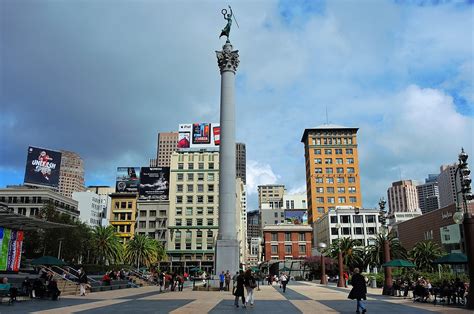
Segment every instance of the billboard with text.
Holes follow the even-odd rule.
[[[157,200],[169,200],[169,183],[170,167],[142,167],[140,174],[139,197],[140,199]]]
[[[214,148],[217,150],[220,143],[220,127],[219,123],[194,123],[192,124],[179,124],[178,133],[178,142],[177,147],[179,150],[184,149],[205,149]]]
[[[116,188],[116,192],[124,192],[137,193],[139,188],[140,180],[140,167],[117,167]]]
[[[58,187],[59,183],[61,160],[61,152],[47,149],[29,146],[28,150],[24,181],[25,184],[30,184],[43,186]]]

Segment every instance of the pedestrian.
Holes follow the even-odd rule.
[[[225,278],[225,274],[223,270],[219,276],[219,291],[223,291],[224,289]]]
[[[184,283],[184,277],[180,275],[177,276],[178,282],[178,291],[183,291]]]
[[[225,291],[230,291],[230,286],[231,276],[229,270],[227,270],[225,274]]]
[[[284,294],[286,291],[286,286],[288,282],[288,277],[284,274],[286,273],[282,273],[279,279],[280,281],[280,287],[284,288],[283,289]]]
[[[253,292],[254,290],[257,286],[256,280],[252,273],[250,269],[247,269],[244,276],[244,284],[247,292],[247,296],[245,305],[247,305],[250,301],[250,306],[253,307],[254,303],[254,299]]]
[[[234,305],[239,308],[239,297],[241,297],[243,306],[245,309],[246,305],[245,303],[244,286],[244,280],[243,271],[241,270],[238,274],[236,278],[233,290],[233,295],[235,296]]]
[[[359,272],[359,268],[355,268],[352,277],[352,285],[353,287],[350,292],[348,296],[348,298],[353,300],[356,299],[357,301],[357,306],[356,313],[360,313],[359,309],[362,309],[362,313],[366,313],[367,312],[366,307],[363,301],[361,300],[366,300],[367,288],[364,278]]]
[[[85,296],[86,294],[86,287],[88,283],[88,280],[87,275],[82,266],[79,270],[79,278],[78,278],[80,286],[80,296]]]
[[[345,272],[343,273],[344,279],[345,288],[349,287],[348,286],[348,282],[349,276],[347,272]]]

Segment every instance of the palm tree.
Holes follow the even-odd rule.
[[[343,263],[350,268],[361,267],[363,268],[364,264],[363,259],[363,251],[360,247],[361,243],[357,240],[345,237],[338,239],[334,240],[328,248],[324,250],[324,254],[326,254],[333,259],[337,260],[338,256],[339,250],[341,250],[343,259]]]
[[[417,243],[412,249],[409,253],[410,258],[412,259],[418,270],[431,272],[435,270],[434,269],[431,263],[436,259],[443,255],[443,250],[439,245],[434,242],[430,241],[423,241]]]
[[[406,259],[407,255],[406,249],[402,247],[398,239],[394,235],[390,234],[386,237],[380,233],[375,240],[374,244],[367,246],[365,254],[366,263],[374,267],[379,267],[385,262],[384,251],[384,242],[386,238],[389,243],[391,259]]]
[[[123,247],[119,240],[119,238],[116,234],[113,226],[104,227],[102,226],[97,226],[94,230],[93,228],[91,243],[94,250],[97,256],[98,256],[102,263],[106,263],[117,262],[121,261],[123,251]]]
[[[133,239],[128,242],[125,247],[125,260],[131,264],[135,264],[138,268],[142,265],[150,266],[152,264],[158,262],[158,257],[163,257],[158,255],[164,254],[160,248],[161,246],[156,240],[140,234],[136,234]]]

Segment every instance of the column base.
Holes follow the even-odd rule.
[[[221,273],[222,271],[226,272],[228,269],[232,276],[239,271],[239,245],[237,240],[217,240],[216,246],[215,267],[214,271],[216,275]]]

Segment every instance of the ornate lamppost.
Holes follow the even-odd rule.
[[[327,281],[325,267],[325,260],[324,255],[322,251],[327,247],[326,243],[322,242],[318,244],[318,248],[320,249],[321,257],[321,279],[320,284],[325,285],[327,285]]]
[[[464,239],[465,247],[464,245],[465,252],[468,258],[468,264],[470,283],[466,307],[469,309],[474,309],[474,232],[474,218],[468,207],[468,201],[474,200],[474,197],[471,191],[471,183],[470,172],[467,161],[469,155],[462,149],[458,159],[459,162],[455,172],[456,202],[456,212],[453,216],[453,219],[456,224],[462,224],[464,229]],[[461,190],[458,189],[458,174],[460,176]],[[459,200],[459,194],[462,194],[462,201]]]
[[[385,208],[386,202],[382,197],[379,202],[379,220],[381,224],[381,228],[382,234],[384,238],[383,244],[384,252],[384,262],[387,263],[391,261],[390,254],[390,247],[388,239],[388,228],[386,224],[387,222],[387,212]],[[384,270],[385,277],[383,290],[382,295],[391,295],[392,287],[392,274],[391,267],[385,267],[385,272]]]

